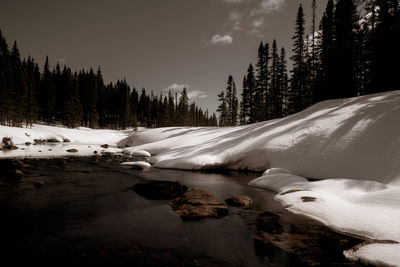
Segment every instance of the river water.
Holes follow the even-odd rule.
[[[0,256],[3,262],[30,264],[35,263],[65,265],[77,264],[153,266],[268,266],[350,264],[342,255],[342,251],[351,247],[359,241],[339,235],[304,217],[288,213],[274,199],[274,193],[250,187],[246,184],[259,175],[252,173],[247,174],[235,172],[213,173],[155,169],[145,172],[121,167],[118,161],[107,158],[98,157],[92,158],[40,159],[25,159],[23,168],[24,176],[18,183],[8,181],[0,176]],[[167,180],[177,180],[190,187],[198,187],[215,193],[221,201],[232,195],[248,195],[256,202],[250,210],[230,207],[229,215],[220,219],[205,219],[197,221],[183,221],[169,206],[167,200],[148,200],[136,194],[131,188],[135,183],[146,179]],[[318,233],[309,243],[303,250],[309,254],[307,260],[298,255],[301,246],[289,251],[279,245],[262,242],[257,237],[260,231],[257,221],[259,214],[265,211],[278,215],[272,226],[266,227],[273,232],[278,228],[290,233],[294,225],[303,225],[306,230],[318,228]],[[39,188],[33,185],[39,181],[45,185]]]

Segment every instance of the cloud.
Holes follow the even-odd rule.
[[[279,10],[280,9],[285,5],[285,0],[262,0],[260,4],[258,9],[253,12],[258,13],[268,13]]]
[[[234,11],[232,12],[231,12],[229,17],[231,21],[240,21],[242,19],[243,15],[239,12],[238,11]]]
[[[207,42],[208,44],[215,45],[229,45],[233,43],[233,38],[229,34],[223,35],[218,34],[214,34],[214,35],[211,39],[211,40]]]
[[[181,84],[173,83],[175,84],[173,84],[168,87],[162,90],[165,91],[169,91],[173,92],[178,91],[182,91],[184,87],[185,88],[187,89],[191,87],[189,85]]]
[[[253,26],[257,28],[259,28],[263,26],[264,24],[264,19],[262,18],[260,18],[253,21]]]
[[[208,94],[207,96],[206,92],[199,90],[189,90],[188,92],[188,96],[190,100],[200,99],[204,99],[208,97]]]
[[[233,43],[233,39],[232,36],[228,35],[223,35],[223,36],[219,34],[215,34],[208,43],[212,45],[229,45]]]
[[[208,96],[205,91],[199,90],[189,90],[190,86],[188,85],[175,83],[173,84],[172,84],[166,88],[165,88],[162,90],[166,92],[171,91],[172,93],[179,92],[180,92],[185,88],[187,89],[187,93],[190,100],[203,99],[207,98]]]

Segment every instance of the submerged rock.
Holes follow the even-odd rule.
[[[190,190],[186,192],[180,197],[173,199],[169,204],[174,210],[182,219],[187,220],[195,220],[203,218],[212,217],[220,218],[226,216],[229,212],[229,211],[226,205],[222,204],[214,194],[204,190],[195,188]]]
[[[35,181],[34,185],[36,188],[40,188],[44,186],[44,182],[40,181],[36,182]]]
[[[188,190],[186,186],[179,182],[171,181],[167,181],[150,180],[144,181],[136,184],[132,188],[136,193],[147,198],[152,199],[170,199],[175,198],[180,196]]]
[[[238,196],[235,196],[225,199],[225,201],[228,205],[237,207],[241,207],[246,208],[253,204],[253,200],[249,197],[247,196],[242,195]]]

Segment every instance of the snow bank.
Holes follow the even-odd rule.
[[[399,255],[400,248],[400,244],[369,244],[355,250],[349,250],[344,253],[346,257],[355,261],[361,261],[367,264],[375,265],[380,266],[399,266],[400,262],[400,253]]]
[[[322,222],[337,231],[354,234],[371,239],[375,243],[344,253],[349,258],[376,264],[384,263],[399,266],[400,244],[382,244],[382,241],[400,242],[400,122],[400,91],[394,91],[348,99],[331,100],[319,103],[306,110],[286,118],[239,127],[217,128],[186,128],[182,127],[154,129],[138,133],[120,142],[120,146],[133,146],[137,149],[148,151],[154,156],[149,160],[157,167],[163,168],[199,169],[214,168],[246,169],[265,172],[261,177],[252,181],[251,185],[280,193],[276,197],[289,211],[306,215]],[[328,180],[311,182],[302,177]]]
[[[18,145],[23,144],[26,142],[34,143],[34,139],[42,140],[53,139],[62,142],[66,140],[72,143],[91,144],[105,144],[114,145],[120,141],[120,140],[125,138],[133,132],[132,130],[123,131],[111,130],[96,130],[82,127],[74,129],[56,126],[43,125],[39,124],[34,124],[32,128],[25,128],[9,127],[0,125],[0,137],[12,137],[14,144]]]
[[[133,131],[101,130],[95,130],[83,127],[75,129],[46,125],[34,124],[32,128],[25,128],[9,127],[0,125],[0,142],[3,137],[11,137],[13,142],[21,149],[15,150],[4,150],[0,151],[0,158],[19,157],[53,157],[68,156],[72,155],[77,156],[87,156],[106,151],[110,153],[116,153],[123,150],[110,147],[106,149],[100,146],[104,143],[114,147],[118,142],[132,134]],[[35,140],[48,140],[52,140],[52,143],[26,146],[25,142],[35,143]],[[74,153],[66,152],[70,149],[75,149],[79,151]]]
[[[238,127],[216,128],[186,127],[158,128],[140,132],[120,142],[120,146],[133,146],[137,149],[148,151],[153,155],[151,161],[157,167],[166,168],[196,169],[225,167],[232,169],[248,169],[258,171],[263,171],[272,167],[279,167],[299,176],[320,179],[337,177],[364,180],[372,180],[396,185],[400,185],[400,123],[400,90],[354,98],[327,101],[319,103],[306,110],[286,118]]]

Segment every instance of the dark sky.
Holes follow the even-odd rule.
[[[186,84],[192,98],[204,108],[215,111],[218,102],[216,96],[225,86],[229,74],[232,74],[239,90],[244,73],[250,61],[255,62],[259,41],[270,42],[276,37],[279,46],[284,45],[289,54],[292,43],[291,38],[294,32],[294,22],[298,6],[302,2],[307,18],[307,29],[311,29],[311,0],[115,0],[65,0],[0,0],[0,28],[10,45],[16,40],[23,56],[31,55],[42,66],[47,54],[53,66],[58,62],[69,65],[73,70],[101,66],[105,82],[126,78],[130,85],[139,89],[142,87],[159,92],[168,88],[180,88]],[[317,0],[317,9],[318,22],[328,0]]]

